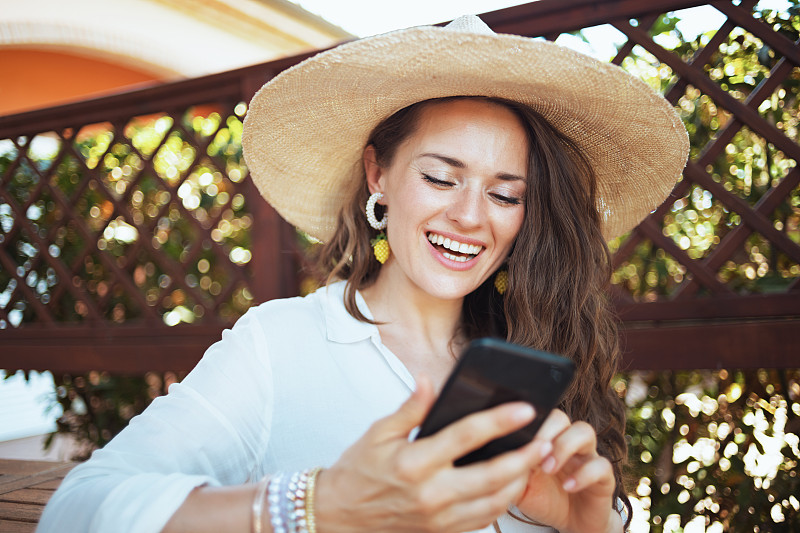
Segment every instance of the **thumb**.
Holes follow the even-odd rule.
[[[434,402],[435,395],[432,383],[426,375],[421,374],[416,381],[416,389],[397,411],[375,424],[374,428],[381,436],[389,438],[401,437],[406,438],[415,427],[421,424]]]

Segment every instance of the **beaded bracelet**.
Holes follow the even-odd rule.
[[[294,473],[290,476],[285,491],[285,508],[288,519],[288,529],[290,533],[307,533],[305,515],[305,503],[307,483],[307,471]]]
[[[256,499],[253,503],[253,533],[261,533],[264,497],[265,493],[272,527],[274,533],[316,533],[316,524],[314,518],[314,491],[317,477],[322,469],[316,468],[291,474],[279,473],[268,479],[262,480],[256,492]]]
[[[282,508],[282,487],[286,476],[280,472],[270,480],[268,491],[269,511],[273,533],[287,533],[288,520],[286,518]]]

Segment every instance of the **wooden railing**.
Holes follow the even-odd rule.
[[[242,159],[239,138],[246,103],[261,84],[305,55],[234,71],[0,119],[0,202],[0,368],[49,369],[60,373],[99,369],[117,373],[188,369],[231,322],[253,303],[301,293],[304,243],[254,191]],[[696,50],[690,42],[666,47],[656,43],[666,33],[664,13],[706,3],[660,0],[651,2],[546,0],[485,14],[483,18],[495,31],[556,39],[561,34],[608,22],[628,38],[611,61],[629,69],[648,62],[657,74],[648,81],[659,86],[689,124],[693,150],[683,178],[667,201],[629,234],[611,243],[615,270],[612,294],[622,319],[627,365],[638,369],[797,367],[800,350],[800,177],[797,115],[800,56],[797,36],[753,16],[754,0],[711,2],[728,20]],[[744,74],[725,70],[746,47],[758,46],[759,64]]]
[[[7,300],[0,308],[1,367],[75,372],[92,368],[124,373],[191,368],[206,347],[252,303],[297,294],[302,256],[294,231],[259,197],[247,175],[238,141],[245,102],[264,81],[290,63],[277,62],[95,100],[1,118],[0,133],[8,149],[0,184],[0,201],[5,209],[0,246],[0,273]],[[36,142],[52,146],[57,153],[42,156]]]

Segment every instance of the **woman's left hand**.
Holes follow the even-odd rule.
[[[612,465],[608,460],[598,454],[596,433],[590,424],[581,421],[573,423],[563,411],[553,410],[535,436],[543,451],[550,449],[549,455],[530,474],[526,488],[515,506],[528,517],[565,533],[596,533],[621,532],[623,528],[622,520],[613,508],[615,481]]]

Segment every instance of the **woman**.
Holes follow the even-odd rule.
[[[350,43],[315,56],[270,81],[253,99],[245,124],[244,146],[248,167],[263,195],[286,219],[323,242],[319,264],[330,274],[328,286],[305,298],[269,302],[250,311],[208,351],[195,370],[88,461],[71,472],[44,512],[40,530],[134,531],[523,531],[600,532],[621,531],[631,512],[622,484],[624,412],[608,385],[617,363],[616,332],[603,295],[611,273],[605,240],[628,229],[664,199],[685,163],[688,146],[685,132],[672,108],[643,84],[617,69],[548,43],[520,37],[495,35],[475,17],[465,17],[444,28],[415,28]],[[529,445],[480,463],[454,468],[453,460],[530,422],[535,414],[529,405],[513,403],[472,415],[429,437],[409,442],[409,435],[423,420],[457,355],[469,340],[488,335],[563,354],[575,361],[578,370],[572,387]]]

